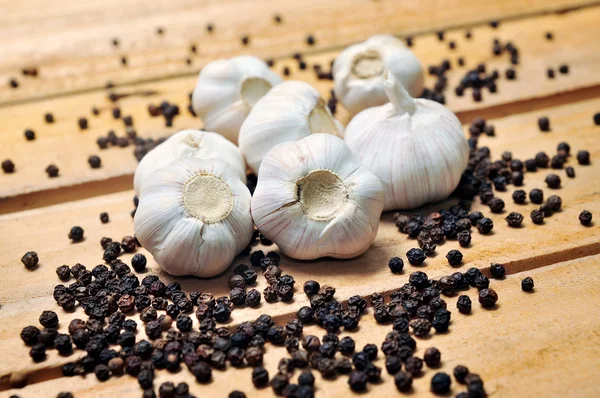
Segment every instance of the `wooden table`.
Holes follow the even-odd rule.
[[[560,169],[563,209],[538,226],[526,218],[524,228],[508,229],[503,218],[512,210],[528,215],[535,205],[514,205],[510,191],[497,193],[508,205],[504,214],[490,215],[497,226],[491,236],[474,235],[472,247],[462,250],[465,256],[462,271],[474,266],[487,272],[491,261],[505,264],[508,276],[504,281],[491,281],[500,298],[498,307],[490,312],[478,306],[473,288],[467,293],[474,301],[473,314],[467,317],[456,312],[456,298],[446,298],[454,316],[449,333],[418,341],[418,356],[433,345],[442,350],[442,370],[450,373],[455,365],[464,364],[481,375],[491,397],[600,396],[596,380],[600,370],[600,231],[598,220],[587,228],[579,224],[578,215],[584,208],[600,218],[600,126],[594,125],[593,115],[600,111],[600,2],[588,0],[507,0],[494,2],[433,0],[427,8],[417,1],[318,0],[245,0],[119,1],[35,1],[3,3],[0,18],[1,55],[0,81],[18,78],[19,88],[0,85],[0,159],[12,158],[18,171],[0,177],[0,397],[15,394],[22,397],[55,396],[61,391],[71,391],[76,396],[140,396],[137,380],[126,376],[99,383],[94,375],[63,379],[59,366],[82,355],[79,351],[67,358],[50,351],[46,362],[33,363],[18,334],[25,325],[34,324],[44,308],[58,311],[61,331],[83,311],[64,313],[51,298],[58,265],[80,262],[91,267],[101,262],[100,237],[119,238],[132,233],[132,175],[136,166],[131,147],[99,151],[94,140],[111,129],[124,135],[123,121],[112,119],[111,110],[115,105],[133,118],[140,137],[160,137],[184,128],[201,127],[201,122],[184,111],[199,69],[212,59],[245,52],[275,59],[275,71],[290,67],[292,79],[307,80],[327,97],[333,83],[315,78],[311,64],[327,65],[344,46],[381,32],[414,37],[414,50],[425,66],[450,59],[449,87],[453,87],[467,70],[482,62],[502,74],[496,95],[485,92],[482,103],[446,91],[447,104],[467,126],[477,115],[487,118],[496,128],[496,137],[482,137],[479,144],[490,147],[494,160],[507,149],[518,159],[532,158],[538,150],[555,153],[558,142],[568,141],[574,153],[583,148],[591,152],[592,165],[580,168],[572,158],[577,176],[571,180]],[[336,287],[339,301],[356,294],[386,293],[403,285],[415,267],[408,266],[403,275],[391,275],[386,262],[417,244],[396,230],[390,214],[384,214],[377,239],[367,254],[349,261],[323,260],[305,263],[284,259],[281,267],[295,277],[298,285],[313,278]],[[188,381],[193,395],[223,397],[236,387],[251,397],[273,395],[271,389],[250,389],[250,368],[214,372],[212,384],[198,385],[186,370],[174,374],[158,371],[155,388],[165,381]],[[308,301],[298,288],[293,303],[264,304],[258,309],[243,308],[233,311],[231,326],[269,312],[281,324]],[[150,259],[148,271],[181,283],[185,291],[210,291],[217,295],[228,294],[226,281],[231,272],[209,280],[169,277]],[[493,57],[490,46],[494,38],[515,43],[522,56],[515,81],[505,80],[502,72],[510,66],[507,56]],[[360,347],[369,342],[380,344],[390,327],[375,324],[369,309],[356,332],[350,333]],[[162,118],[149,118],[146,105],[164,100],[178,104],[183,112],[169,129]],[[431,278],[452,273],[443,254],[459,245],[453,240],[438,247],[438,255],[427,259],[424,270]],[[317,374],[317,396],[350,396],[346,376],[323,382]],[[390,397],[398,394],[391,377],[383,370],[383,383],[369,386],[369,393]],[[272,376],[285,349],[268,345],[264,363]],[[429,381],[435,370],[427,369],[424,376],[414,381],[414,396],[429,396]],[[39,252],[40,266],[28,272],[19,261],[29,249]],[[544,188],[545,172],[527,173],[523,189]],[[66,237],[73,224],[84,227],[86,239],[74,245]],[[535,278],[535,293],[522,293],[519,283],[526,275]],[[547,133],[539,132],[537,118],[548,115],[553,129]],[[60,178],[49,179],[43,169],[52,162],[60,167]],[[94,153],[102,156],[102,169],[90,169],[86,159]],[[290,55],[300,51],[310,68],[302,72]],[[40,67],[37,79],[20,75],[23,67]],[[35,131],[38,139],[26,143],[22,133],[28,127]],[[88,118],[90,128],[81,132],[77,126],[78,117]],[[115,104],[108,100],[107,93],[128,94]],[[57,122],[48,126],[44,121],[45,112],[53,112]],[[111,223],[100,224],[99,213],[108,211]],[[316,45],[308,46],[304,40],[309,33],[316,37]],[[316,326],[306,326],[305,333],[324,334]],[[560,75],[556,69],[567,62],[570,73]],[[434,33],[445,29],[446,41],[440,42]],[[476,201],[472,207],[490,214],[488,208]],[[452,203],[452,199],[423,210],[437,209]],[[546,78],[546,68],[557,71],[555,79]],[[346,123],[349,116],[340,108],[337,116]],[[241,46],[242,35],[250,36],[249,47]],[[464,56],[466,67],[457,67],[457,58]],[[273,22],[275,13],[283,18],[281,25]],[[465,389],[453,383],[453,395]],[[215,24],[213,33],[205,31],[208,23]],[[553,32],[554,40],[546,40],[545,32]],[[458,48],[450,50],[447,42],[453,40]],[[91,114],[92,106],[100,110],[98,117]],[[466,30],[473,32],[471,41],[465,38]],[[488,21],[501,21],[495,30]],[[119,47],[112,46],[113,38],[119,38]],[[117,87],[105,90],[108,80]],[[267,284],[259,277],[258,290]],[[188,50],[195,43],[197,54]],[[25,388],[12,388],[26,381]],[[249,261],[243,256],[235,264]],[[383,366],[382,354],[376,364]]]

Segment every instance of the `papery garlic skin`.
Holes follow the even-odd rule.
[[[424,78],[422,64],[410,49],[406,47],[402,41],[391,35],[374,35],[364,42],[349,46],[335,59],[332,69],[334,77],[334,93],[352,116],[363,110],[368,108],[385,104],[388,100],[381,82],[381,77],[384,70],[388,69],[413,97],[419,96],[423,90]]]
[[[448,108],[436,102],[423,99],[413,99],[395,79],[391,73],[382,79],[390,102],[385,105],[364,110],[353,118],[346,128],[345,141],[363,164],[380,179],[385,191],[385,211],[397,209],[412,209],[427,203],[443,200],[452,193],[457,186],[468,162],[469,150],[460,121]]]
[[[204,159],[217,158],[225,161],[230,164],[242,182],[246,183],[246,168],[243,156],[238,148],[232,143],[219,134],[210,132],[189,129],[180,131],[174,134],[165,141],[153,149],[144,156],[137,167],[134,177],[134,188],[136,193],[140,194],[143,181],[154,171],[167,166],[177,159],[184,157],[191,157]]]
[[[266,154],[276,145],[284,142],[295,141],[316,133],[326,133],[343,137],[343,126],[334,118],[321,95],[310,84],[300,81],[287,81],[275,87],[261,99],[255,105],[240,129],[239,146],[249,166],[254,172],[258,172],[261,163]]]
[[[274,242],[284,254],[296,259],[307,260],[323,257],[350,258],[360,255],[367,250],[376,237],[384,200],[382,186],[378,179],[364,167],[341,139],[329,134],[315,134],[294,142],[282,143],[273,148],[264,159],[258,174],[258,183],[252,199],[252,215],[259,232]]]
[[[220,59],[209,63],[201,71],[192,96],[192,106],[196,114],[203,120],[205,129],[221,134],[234,143],[236,143],[241,125],[256,102],[274,86],[282,82],[281,77],[274,73],[263,60],[252,56],[243,55],[227,59]]]
[[[182,158],[150,174],[143,185],[139,204],[134,217],[134,227],[135,235],[145,249],[149,251],[163,270],[172,275],[192,275],[202,277],[211,277],[219,274],[229,267],[234,258],[248,245],[252,237],[254,228],[250,212],[250,191],[240,180],[236,171],[231,165],[219,159]]]

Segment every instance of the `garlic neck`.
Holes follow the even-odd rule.
[[[389,70],[384,73],[382,77],[384,90],[391,104],[392,104],[398,115],[408,114],[413,115],[416,111],[416,103],[415,101],[406,90],[395,78]]]
[[[381,76],[385,68],[379,52],[372,50],[367,50],[356,55],[352,61],[350,71],[353,76],[360,79],[366,79],[374,77]]]
[[[244,104],[250,109],[271,89],[272,85],[266,80],[262,78],[258,77],[251,76],[246,78],[241,82],[240,87],[240,97]]]
[[[319,97],[317,103],[314,107],[310,113],[308,118],[309,128],[311,134],[323,133],[327,133],[337,135],[338,130],[334,120],[332,116],[326,107],[326,104],[323,98]]]
[[[184,187],[182,195],[183,203],[184,207],[190,216],[194,217],[201,221],[208,224],[217,223],[227,217],[231,212],[233,208],[233,194],[228,184],[220,178],[210,173],[200,173],[188,180]]]
[[[341,179],[334,173],[328,170],[314,170],[296,182],[297,188],[297,196],[296,200],[300,202],[303,211],[309,219],[316,221],[327,221],[335,218],[348,199],[348,189]]]

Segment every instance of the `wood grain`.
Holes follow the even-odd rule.
[[[600,158],[600,143],[597,138],[600,127],[593,125],[592,115],[600,106],[600,98],[546,109],[543,113],[551,116],[552,133],[540,133],[537,124],[538,111],[489,121],[496,126],[497,137],[481,137],[481,144],[490,147],[495,160],[503,150],[511,149],[516,158],[525,159],[534,155],[539,149],[553,154],[559,141],[569,141],[573,152],[585,148],[591,152],[592,166],[576,167],[577,179],[567,179],[563,170],[558,171],[563,181],[561,190],[545,189],[544,179],[549,170],[526,174],[524,189],[544,188],[545,196],[558,193],[563,199],[563,210],[548,218],[543,226],[533,225],[528,216],[536,204],[514,205],[511,198],[512,190],[497,194],[507,203],[504,214],[490,214],[489,209],[477,202],[472,207],[491,217],[496,225],[492,236],[481,236],[474,230],[472,247],[463,250],[465,263],[458,269],[463,271],[472,266],[486,269],[492,261],[504,263],[509,273],[534,269],[558,262],[600,253],[600,228],[597,222],[590,227],[580,226],[577,217],[583,208],[599,215],[600,163],[594,160]],[[107,236],[118,239],[133,232],[129,211],[132,207],[133,190],[50,207],[0,216],[5,237],[0,244],[2,255],[0,270],[5,275],[0,298],[3,308],[0,314],[0,355],[19,355],[20,361],[0,362],[0,380],[18,372],[35,372],[54,368],[69,359],[50,355],[48,361],[34,365],[27,359],[27,350],[14,352],[13,348],[20,344],[18,333],[22,327],[35,321],[44,308],[57,308],[51,297],[52,285],[58,282],[53,270],[59,265],[80,262],[91,267],[101,262],[100,237]],[[341,300],[356,294],[366,295],[376,291],[385,292],[401,286],[417,267],[408,266],[404,275],[393,276],[387,267],[387,260],[394,255],[404,257],[407,250],[416,246],[416,242],[399,233],[391,220],[391,214],[385,214],[374,246],[361,257],[347,261],[323,260],[308,262],[299,262],[284,258],[282,269],[294,276],[300,287],[305,280],[313,278],[336,287]],[[210,291],[218,295],[227,294],[226,281],[229,271],[215,279],[176,278],[187,291]],[[453,272],[444,257],[448,250],[459,248],[457,241],[450,241],[438,247],[437,255],[427,260],[422,268],[432,278]],[[303,295],[297,295],[294,305],[280,303],[261,307],[274,316],[284,316],[307,302]],[[40,267],[33,272],[27,271],[19,262],[20,257],[28,250],[37,250],[40,256]],[[507,227],[504,218],[511,210],[520,212],[526,216],[524,228],[512,229]],[[73,245],[66,237],[72,225],[80,225],[86,230],[86,240]],[[257,310],[241,309],[233,312],[233,323],[255,318]],[[109,224],[101,225],[97,215],[106,210],[112,218]],[[150,259],[149,268],[169,280],[176,279],[161,273],[156,264]],[[62,325],[82,313],[66,314],[61,312]],[[433,205],[424,210],[437,210],[440,205]],[[260,277],[259,291],[266,285]],[[27,291],[27,300],[23,302],[22,291]],[[132,255],[126,255],[122,259],[127,262]],[[247,262],[247,258],[241,258],[236,262]]]
[[[306,36],[311,33],[318,39],[314,48],[323,49],[350,44],[375,33],[388,32],[403,35],[489,21],[493,19],[506,19],[597,4],[595,0],[537,0],[525,2],[514,0],[486,4],[484,13],[480,12],[481,2],[470,0],[451,1],[447,0],[430,1],[426,10],[417,2],[342,0],[326,3],[316,0],[294,0],[290,1],[260,0],[249,2],[242,0],[210,1],[181,0],[168,2],[144,1],[93,0],[83,3],[72,0],[12,2],[4,0],[2,6],[0,37],[3,43],[2,60],[0,64],[0,82],[16,76],[22,84],[17,91],[5,84],[0,87],[0,102],[40,98],[49,95],[103,87],[109,80],[117,84],[136,82],[190,73],[193,69],[184,62],[189,56],[195,69],[212,59],[248,52],[261,56],[279,57],[307,49]],[[39,78],[21,78],[21,68],[39,67]],[[251,38],[249,47],[242,46],[240,39],[245,34]],[[272,21],[275,13],[282,15],[283,23],[279,26]],[[189,50],[191,43],[198,45],[198,55],[191,54]],[[205,28],[208,23],[214,24],[214,34],[208,34]],[[113,37],[121,40],[118,49],[112,46]],[[164,35],[155,34],[158,27],[164,28]],[[128,60],[126,68],[120,62],[124,55]]]
[[[569,261],[525,273],[511,275],[502,281],[491,281],[500,298],[495,310],[483,310],[476,302],[476,292],[472,289],[466,293],[474,300],[473,313],[467,317],[455,310],[456,297],[446,299],[453,316],[450,331],[444,334],[433,334],[429,339],[417,339],[417,356],[421,357],[426,349],[435,345],[442,353],[442,366],[437,369],[424,368],[423,376],[414,379],[412,395],[430,397],[429,382],[434,373],[442,371],[451,374],[454,366],[461,364],[481,375],[489,395],[495,397],[516,397],[562,396],[595,397],[598,391],[593,381],[600,367],[600,335],[596,332],[600,326],[600,309],[595,305],[600,279],[600,256],[592,256],[584,259]],[[92,374],[82,378],[52,380],[31,385],[21,389],[8,390],[0,394],[17,394],[21,396],[54,396],[62,391],[71,391],[76,397],[119,396],[139,395],[140,390],[135,379],[125,375],[100,384]],[[259,390],[249,387],[251,368],[236,369],[230,368],[225,372],[213,371],[213,382],[206,385],[196,383],[186,369],[173,375],[165,371],[157,372],[154,388],[166,381],[189,383],[191,393],[197,396],[225,396],[234,389],[243,390],[248,397],[274,396],[270,388]],[[380,344],[391,327],[375,324],[370,308],[363,317],[358,330],[351,333],[343,332],[355,339],[358,350],[368,343]],[[347,384],[347,376],[340,376],[332,381],[324,381],[315,370],[317,396],[343,397],[352,395]],[[380,351],[376,364],[382,368],[382,383],[369,385],[368,392],[383,397],[399,396],[391,376],[385,371],[383,355]],[[275,374],[279,359],[287,356],[284,348],[267,345],[264,364],[271,376]],[[520,282],[526,275],[535,279],[535,291],[529,294],[521,291]],[[323,336],[323,330],[314,326],[306,326],[303,333]],[[466,389],[453,379],[452,396]],[[585,342],[573,336],[585,336]],[[573,292],[587,292],[583,296]],[[299,375],[297,370],[292,381]]]
[[[455,65],[448,75],[450,87],[454,87],[468,69],[484,61],[489,70],[497,69],[502,73],[509,65],[507,57],[492,57],[491,44],[495,37],[514,42],[521,51],[521,65],[517,67],[518,79],[510,82],[502,76],[498,84],[498,93],[493,95],[484,91],[484,102],[474,103],[469,94],[458,98],[451,90],[447,92],[447,104],[465,121],[470,121],[478,112],[487,116],[497,116],[524,110],[526,106],[549,105],[597,96],[600,91],[600,77],[595,71],[600,63],[600,52],[596,51],[596,38],[600,33],[600,26],[596,23],[600,16],[600,7],[593,7],[560,15],[550,15],[503,23],[497,31],[485,25],[473,29],[473,38],[469,41],[464,38],[462,30],[448,32],[446,42],[440,42],[432,34],[415,39],[414,51],[425,65],[438,64],[447,57]],[[137,162],[132,155],[133,147],[99,150],[95,142],[97,137],[106,134],[111,128],[119,135],[125,135],[122,121],[113,119],[110,111],[114,105],[107,100],[105,91],[97,91],[47,100],[42,105],[36,102],[0,108],[0,122],[3,126],[4,133],[0,135],[0,159],[11,158],[16,165],[17,173],[0,175],[0,209],[0,213],[56,203],[67,195],[55,190],[65,187],[73,199],[90,196],[90,192],[100,192],[104,189],[116,189],[107,179],[118,179],[123,183],[134,172]],[[133,116],[138,134],[144,137],[155,137],[167,135],[179,129],[200,127],[202,122],[187,113],[188,95],[195,85],[195,76],[137,85],[116,89],[118,93],[132,94],[118,102],[123,114]],[[331,81],[316,80],[313,70],[299,71],[295,62],[288,58],[277,63],[274,68],[280,72],[284,66],[292,67],[291,79],[300,79],[312,84],[327,98],[332,87]],[[148,102],[157,104],[166,99],[181,106],[182,115],[175,119],[173,128],[165,128],[163,118],[150,118],[147,111]],[[306,60],[309,66],[315,64],[328,65],[338,51],[307,55]],[[555,68],[568,59],[570,68],[569,75],[557,74],[556,79],[547,79],[545,73],[547,67]],[[104,166],[100,169],[90,169],[86,159],[93,154],[101,156]],[[60,178],[49,179],[44,170],[52,162],[60,168]],[[32,142],[25,142],[23,131],[27,128],[34,129],[38,138]],[[89,130],[80,131],[76,120],[83,115],[89,119]],[[51,110],[57,121],[50,126],[43,121],[43,114]],[[348,121],[348,114],[339,106],[338,117],[344,122]],[[555,38],[551,43],[543,37],[545,31],[553,31]],[[447,43],[450,39],[456,41],[458,48],[454,51],[449,51]],[[461,56],[465,57],[466,68],[459,68],[455,62]],[[90,116],[93,105],[101,109],[100,117]],[[428,76],[428,86],[433,84],[432,78]],[[510,105],[519,103],[520,109]]]

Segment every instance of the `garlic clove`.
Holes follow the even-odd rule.
[[[268,65],[259,58],[244,55],[226,59],[222,59],[211,62],[202,69],[192,96],[192,104],[194,111],[203,121],[206,129],[221,134],[233,143],[237,143],[239,131],[241,125],[252,108],[272,87],[282,82],[281,78],[269,69]]]
[[[390,70],[395,77],[409,92],[413,97],[421,94],[424,82],[423,69],[420,62],[411,50],[406,47],[402,41],[391,35],[374,35],[364,42],[349,46],[336,59],[333,66],[334,84],[334,91],[336,96],[352,115],[368,108],[385,104],[388,100],[381,81],[384,70]]]
[[[298,140],[316,133],[327,133],[343,137],[343,127],[332,115],[325,101],[315,89],[307,83],[299,81],[287,81],[275,87],[266,95],[257,102],[240,129],[239,146],[250,168],[256,172],[259,168],[263,158],[273,147],[280,143]]]
[[[141,191],[143,181],[154,171],[164,167],[170,164],[177,159],[184,157],[191,157],[207,159],[210,158],[218,158],[227,162],[232,165],[242,182],[246,183],[246,168],[244,159],[239,149],[232,143],[219,134],[210,132],[189,129],[180,131],[174,134],[143,157],[136,170],[134,177],[134,189],[138,195]]]
[[[219,159],[180,158],[169,165],[150,174],[143,184],[139,203],[134,219],[135,235],[165,271],[174,275],[193,275],[203,277],[214,276],[224,271],[251,240],[254,228],[250,212],[250,193],[231,165]]]
[[[295,142],[288,142],[277,145],[267,154],[259,171],[258,182],[252,201],[251,212],[257,227],[262,234],[277,244],[283,253],[293,258],[306,260],[324,257],[347,258],[358,256],[368,249],[375,238],[383,205],[383,191],[379,180],[362,166],[341,139],[329,134],[314,134]]]
[[[366,109],[354,117],[346,128],[345,141],[363,164],[381,180],[385,193],[385,210],[416,208],[424,204],[444,199],[454,191],[468,162],[469,149],[460,122],[451,111],[439,103],[423,99],[413,99],[395,78],[393,74],[387,73],[382,82],[391,103],[382,106]]]

